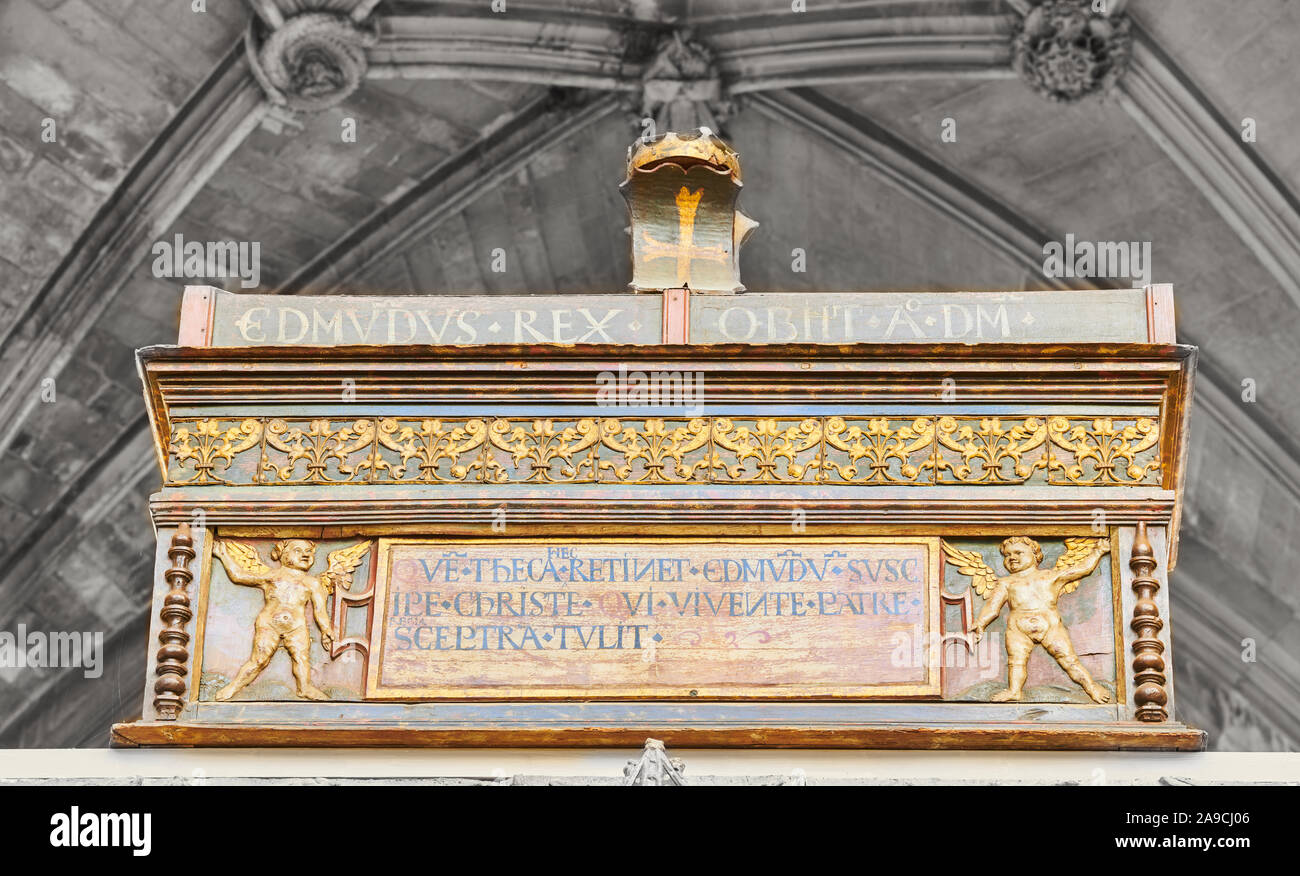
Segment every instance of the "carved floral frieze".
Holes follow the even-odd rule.
[[[766,417],[719,416],[687,418],[604,417],[546,418],[303,418],[183,419],[174,421],[169,446],[167,485],[600,483],[607,484],[744,483],[852,485],[953,485],[1160,486],[1163,474],[1159,424],[1154,418],[1054,416],[1001,418],[986,416],[890,416]]]

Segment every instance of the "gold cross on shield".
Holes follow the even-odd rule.
[[[700,189],[692,194],[686,186],[682,186],[675,199],[678,212],[678,240],[676,244],[664,243],[653,238],[647,230],[642,230],[644,245],[643,255],[646,260],[672,258],[676,259],[676,280],[678,288],[689,285],[691,264],[695,259],[724,263],[729,262],[730,254],[727,248],[719,246],[695,246],[693,242],[697,210],[704,190]]]

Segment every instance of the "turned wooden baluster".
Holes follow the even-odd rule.
[[[159,612],[164,625],[158,636],[160,647],[157,652],[154,708],[160,720],[176,720],[184,704],[189,658],[188,645],[190,638],[184,627],[194,617],[187,589],[193,577],[188,567],[195,555],[189,524],[181,524],[171,540],[167,554],[171,565],[164,575],[170,587]]]
[[[1156,565],[1155,554],[1147,535],[1146,523],[1140,522],[1137,526],[1129,563],[1134,575],[1132,587],[1137,596],[1131,627],[1137,635],[1132,647],[1135,688],[1134,697],[1137,720],[1145,722],[1162,722],[1168,719],[1167,704],[1164,646],[1157,636],[1163,625],[1154,596],[1160,585],[1153,575]]]

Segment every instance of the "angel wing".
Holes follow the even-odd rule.
[[[271,568],[264,564],[255,550],[247,545],[239,542],[223,540],[217,543],[222,549],[222,559],[232,564],[236,567],[234,571],[242,577],[250,578],[262,576],[271,573]]]
[[[1104,553],[1109,551],[1109,540],[1105,538],[1076,537],[1064,539],[1066,550],[1057,560],[1053,570],[1060,571],[1076,566],[1087,559],[1094,550],[1105,547]],[[1070,593],[1077,589],[1083,579],[1080,578],[1065,585],[1061,590],[1062,595]]]
[[[330,552],[327,556],[328,568],[320,577],[327,593],[332,594],[337,585],[346,590],[351,590],[352,574],[370,549],[370,542],[362,542],[355,545]]]
[[[946,542],[942,542],[942,548],[947,557],[958,569],[960,573],[972,577],[971,585],[978,595],[987,599],[993,591],[997,576],[993,569],[987,565],[979,551],[965,550],[954,547]]]

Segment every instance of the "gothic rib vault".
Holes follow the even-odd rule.
[[[1177,283],[1184,340],[1202,345],[1203,363],[1176,612],[1188,618],[1176,665],[1201,680],[1202,698],[1183,696],[1181,709],[1228,748],[1300,746],[1300,598],[1290,580],[1300,519],[1299,404],[1288,377],[1300,363],[1292,338],[1300,325],[1300,148],[1281,133],[1297,121],[1281,64],[1300,15],[1261,1],[1266,18],[1233,17],[1209,2],[1113,1],[1105,26],[1084,17],[1084,63],[1068,63],[1080,19],[1064,2],[904,2],[825,5],[794,15],[786,2],[640,2],[618,15],[599,2],[569,3],[564,11],[512,1],[504,18],[471,3],[274,0],[213,3],[205,20],[150,0],[129,4],[14,1],[0,16],[0,66],[5,199],[0,384],[0,595],[12,620],[41,628],[106,630],[116,684],[93,684],[72,676],[0,673],[0,740],[12,745],[104,744],[110,721],[131,716],[144,673],[137,660],[151,565],[143,506],[155,483],[129,351],[173,338],[180,280],[152,277],[148,252],[155,239],[261,240],[264,287],[285,293],[351,290],[482,293],[619,290],[629,277],[618,181],[625,148],[650,115],[660,125],[721,124],[746,158],[750,187],[740,204],[765,225],[744,256],[749,289],[1043,288],[1042,243],[1064,237],[1153,241],[1156,280]],[[43,153],[29,135],[46,116],[58,119],[65,137]],[[1236,120],[1250,116],[1262,127],[1258,143],[1242,143]],[[495,275],[486,262],[498,245],[517,270]],[[55,375],[60,402],[39,404],[40,380]],[[1241,380],[1256,381],[1258,402],[1241,403]],[[1244,638],[1258,641],[1258,662],[1240,660]],[[807,251],[807,271],[790,271],[793,248]],[[957,142],[940,140],[943,118],[956,120]],[[357,144],[340,141],[346,119],[356,120]],[[1221,45],[1202,47],[1196,34],[1219,32]]]

